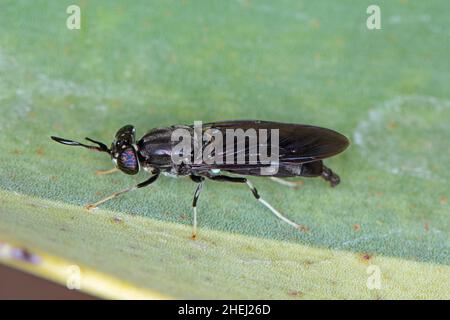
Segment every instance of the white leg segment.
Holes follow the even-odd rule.
[[[288,181],[287,180],[276,177],[270,177],[271,180],[276,182],[282,185],[284,185],[292,188],[296,188],[303,184],[302,182],[298,182]]]
[[[203,187],[203,183],[205,183],[203,181],[198,184],[198,185],[194,195],[193,206],[193,223],[192,238],[195,239],[197,234],[197,201],[199,197]]]
[[[298,229],[302,228],[301,227],[300,225],[290,220],[284,216],[277,210],[271,205],[262,198],[261,198],[252,184],[249,180],[247,180],[247,184],[249,188],[250,188],[257,199],[257,200],[270,210],[271,212],[283,221],[294,227]]]

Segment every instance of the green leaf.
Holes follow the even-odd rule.
[[[368,31],[365,24],[368,2],[305,3],[296,1],[270,2],[148,2],[81,2],[81,30],[66,29],[66,7],[71,3],[44,1],[6,1],[0,12],[0,124],[0,239],[18,242],[172,297],[311,298],[422,298],[443,297],[448,291],[450,198],[448,162],[450,155],[450,116],[448,40],[449,20],[439,0],[430,5],[418,1],[402,2],[381,1],[382,30]],[[138,137],[151,128],[177,124],[244,118],[313,124],[338,130],[349,137],[353,145],[342,154],[325,162],[341,176],[342,183],[334,189],[318,179],[306,179],[299,190],[290,189],[263,178],[251,179],[263,197],[291,219],[308,227],[309,232],[300,232],[281,222],[256,201],[246,187],[208,182],[199,202],[199,241],[190,241],[191,203],[195,185],[187,179],[162,178],[154,185],[106,203],[99,212],[89,213],[80,207],[145,179],[144,172],[136,177],[121,175],[95,176],[94,171],[113,167],[107,156],[56,144],[48,138],[53,135],[79,140],[87,136],[109,144],[118,128],[128,123],[136,125]],[[380,290],[367,290],[367,268],[371,263],[380,266],[385,286]],[[115,224],[113,217],[120,216],[122,220]]]

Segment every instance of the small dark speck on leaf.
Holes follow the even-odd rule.
[[[180,219],[185,220],[187,219],[187,216],[185,214],[181,214],[180,217]]]
[[[255,251],[255,248],[251,246],[245,246],[244,249],[248,251],[252,251],[250,252]]]
[[[372,259],[372,255],[368,253],[364,253],[362,254],[361,254],[360,258],[362,262],[366,263],[370,261]]]
[[[380,191],[376,191],[378,192],[374,192],[374,195],[377,197],[382,197],[384,193]]]
[[[304,295],[303,293],[297,290],[290,290],[289,292],[288,290],[288,295],[292,297],[300,297]]]
[[[55,131],[59,131],[63,129],[63,126],[61,124],[57,123],[52,126],[52,127]]]
[[[115,216],[116,217],[112,218],[112,221],[115,223],[119,224],[123,222],[123,219],[121,217]]]
[[[40,147],[36,149],[36,154],[39,156],[43,156],[44,154],[44,149],[41,147]]]
[[[41,261],[40,257],[36,255],[29,251],[25,248],[13,248],[12,253],[12,257],[15,259],[23,261],[29,263],[36,264],[40,262]]]
[[[36,117],[36,113],[32,111],[28,112],[27,116],[31,119],[35,119]]]
[[[388,129],[392,130],[397,128],[397,126],[398,126],[396,122],[389,122],[388,125]]]
[[[302,232],[307,233],[311,230],[310,229],[308,226],[303,225],[299,225],[298,229]]]

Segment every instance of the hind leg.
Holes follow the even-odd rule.
[[[297,189],[302,185],[303,185],[303,181],[290,181],[277,177],[270,177],[271,180],[285,186],[292,188]]]
[[[221,175],[214,175],[212,176],[208,176],[209,179],[217,181],[247,184],[252,193],[256,200],[257,200],[261,203],[272,212],[272,213],[283,221],[296,228],[302,231],[307,231],[308,229],[306,226],[300,225],[290,220],[283,215],[260,196],[257,190],[251,183],[247,178],[241,177],[233,177]]]

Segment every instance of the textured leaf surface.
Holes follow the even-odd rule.
[[[447,281],[450,267],[383,257],[365,253],[354,253],[314,248],[297,244],[208,230],[203,230],[199,240],[193,241],[189,240],[190,228],[176,223],[163,222],[152,219],[100,210],[93,214],[74,206],[22,196],[10,195],[0,192],[0,198],[3,204],[2,221],[0,232],[5,239],[27,244],[32,247],[44,248],[54,254],[135,285],[139,290],[150,289],[150,293],[141,292],[141,296],[155,297],[154,291],[163,297],[190,298],[290,299],[349,298],[382,299],[408,298],[413,299],[436,298],[444,299],[448,298],[449,285]],[[47,263],[48,257],[41,257],[37,254],[35,267]],[[369,290],[367,284],[375,283],[376,279],[380,279],[380,289]],[[123,289],[123,294],[119,291],[115,297],[126,297],[130,290]],[[117,284],[106,280],[110,287],[117,288]],[[103,295],[110,298],[112,294],[109,289]],[[63,277],[61,282],[66,283],[68,278]],[[67,274],[67,267],[61,270]],[[28,250],[30,254],[34,254],[34,250]]]

